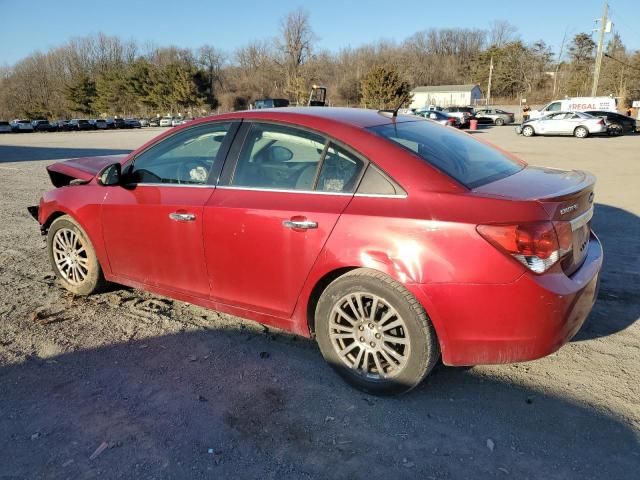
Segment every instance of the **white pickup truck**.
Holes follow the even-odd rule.
[[[617,112],[617,103],[615,98],[606,96],[607,97],[579,97],[567,98],[563,100],[555,100],[546,105],[539,110],[531,110],[529,113],[529,118],[533,119],[542,117],[551,113],[563,111],[567,112],[579,111],[577,112],[593,110]]]

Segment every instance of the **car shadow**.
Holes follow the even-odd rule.
[[[102,156],[124,154],[129,154],[132,150],[128,149],[83,148],[44,147],[7,145],[0,145],[0,163],[47,160],[56,160],[92,156]]]
[[[603,244],[604,254],[604,263],[600,279],[600,287],[597,301],[586,323],[573,340],[580,341],[611,335],[627,328],[640,318],[640,217],[628,211],[608,205],[597,203],[595,207],[592,228]]]
[[[283,334],[249,332],[238,329],[204,329],[87,349],[44,358],[32,357],[22,363],[0,366],[0,461],[4,478],[211,478],[299,479],[304,478],[369,479],[406,478],[630,478],[640,470],[639,446],[632,427],[606,412],[571,399],[571,392],[556,393],[534,389],[467,369],[439,368],[417,389],[401,397],[372,397],[346,386],[323,361],[313,342]]]

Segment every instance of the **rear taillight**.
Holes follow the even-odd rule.
[[[520,224],[500,225],[478,225],[477,230],[479,234],[498,249],[510,255],[532,271],[536,273],[543,273],[547,270],[572,250],[572,230],[569,222],[536,222]]]
[[[601,125],[605,125],[605,121],[602,119],[600,119],[597,123]]]
[[[454,118],[450,118],[446,121],[451,124],[455,124],[455,120],[456,121]]]

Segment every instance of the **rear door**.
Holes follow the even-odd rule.
[[[205,264],[203,241],[203,209],[212,192],[223,163],[237,125],[229,121],[195,126],[165,138],[140,154],[124,170],[126,186],[108,188],[102,208],[103,235],[111,269],[115,275],[147,285],[156,286],[204,297],[209,297],[210,287]]]
[[[237,148],[237,161],[232,165],[229,160],[223,174],[223,180],[204,207],[204,233],[206,264],[211,279],[212,297],[220,302],[281,317],[291,315],[306,278],[342,212],[351,200],[365,164],[364,160],[316,133],[290,126],[257,122],[244,124],[232,151]]]

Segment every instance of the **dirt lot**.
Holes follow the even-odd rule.
[[[394,478],[457,479],[461,478],[638,479],[640,465],[640,274],[640,136],[613,138],[521,138],[507,127],[481,130],[476,134],[536,164],[590,170],[598,176],[595,227],[605,246],[606,260],[598,302],[586,325],[569,345],[543,360],[522,364],[462,369],[439,367],[420,388],[401,398],[372,398],[348,387],[326,366],[313,342],[262,328],[257,324],[122,287],[90,298],[74,298],[56,284],[47,260],[44,240],[26,210],[50,185],[44,167],[58,158],[117,153],[135,148],[161,130],[8,135],[0,138],[0,478],[140,478],[381,479]]]

